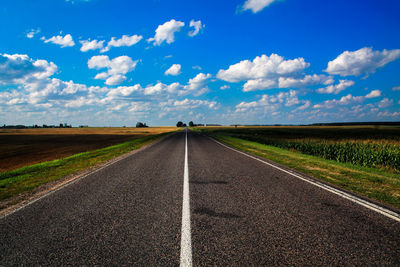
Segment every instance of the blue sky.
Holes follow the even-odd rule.
[[[130,1],[114,0],[2,0],[0,6],[0,124],[57,124],[62,122],[95,126],[133,126],[138,121],[146,122],[150,125],[173,125],[179,120],[201,123],[242,124],[299,124],[321,122],[363,121],[400,121],[400,2],[396,0],[340,0],[330,1],[308,0],[221,0],[217,1],[165,0]]]

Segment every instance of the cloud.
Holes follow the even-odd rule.
[[[108,56],[102,55],[100,56],[94,56],[88,60],[88,67],[91,69],[98,69],[107,68],[108,70],[107,72],[103,72],[96,75],[94,79],[101,79],[106,80],[106,85],[116,85],[122,83],[126,78],[125,74],[129,72],[134,70],[139,60],[133,61],[129,56],[120,56],[110,60]]]
[[[245,0],[247,1],[243,4],[242,8],[245,12],[245,10],[250,10],[254,13],[256,13],[260,11],[271,4],[277,0]]]
[[[219,88],[222,90],[230,89],[230,86],[228,85],[224,85]]]
[[[125,46],[128,47],[132,46],[136,44],[140,41],[142,40],[143,36],[137,35],[128,36],[130,35],[123,35],[120,39],[116,39],[116,37],[112,37],[110,41],[108,42],[106,47],[105,48],[101,50],[101,52],[105,52],[109,51],[111,47],[121,47]]]
[[[396,117],[400,116],[400,112],[389,112],[385,111],[387,112],[380,112],[378,113],[378,117]]]
[[[276,54],[271,54],[269,57],[265,55],[258,56],[252,61],[248,60],[244,60],[240,62],[230,66],[227,70],[219,70],[217,77],[222,80],[229,82],[237,82],[249,80],[266,79],[277,78],[283,76],[289,76],[293,74],[297,73],[307,68],[310,64],[304,61],[304,58],[298,58],[291,60],[284,60],[284,58]]]
[[[338,106],[346,106],[351,105],[355,103],[359,103],[362,102],[367,99],[371,98],[375,98],[381,96],[381,91],[379,90],[374,90],[365,96],[354,96],[350,94],[344,96],[338,100],[337,99],[329,100],[324,101],[323,103],[314,105],[314,108],[323,108],[330,109],[334,108]]]
[[[400,57],[400,49],[378,51],[374,51],[369,47],[365,47],[355,51],[346,51],[341,54],[335,59],[329,62],[326,70],[324,71],[332,75],[349,76],[358,76],[364,74],[368,75],[375,72],[377,68],[382,67]]]
[[[84,97],[78,97],[78,98],[68,101],[65,103],[65,107],[70,108],[79,108],[85,105],[86,103],[87,105],[87,99]]]
[[[176,93],[180,90],[182,90],[183,86],[179,83],[173,83],[169,85],[164,84],[160,82],[159,82],[155,85],[148,85],[144,90],[144,94],[147,95],[152,95],[159,94],[165,92],[169,93],[171,94]]]
[[[149,111],[151,110],[150,103],[146,102],[134,102],[130,104],[129,112],[138,112]]]
[[[126,97],[131,95],[134,93],[142,92],[143,90],[143,88],[138,84],[137,84],[133,86],[120,86],[116,88],[111,89],[107,94],[107,97],[112,97],[112,98],[120,96]]]
[[[37,29],[31,29],[26,35],[26,37],[30,39],[33,38],[36,34],[40,33],[41,30],[39,28]]]
[[[332,77],[331,76],[319,75],[315,74],[313,75],[307,75],[303,78],[285,77],[279,77],[279,88],[285,88],[294,87],[298,88],[299,87],[303,87],[320,84],[326,84],[324,85],[332,84],[334,81]]]
[[[266,79],[264,78],[253,80],[249,80],[244,84],[243,89],[244,92],[269,89],[276,88],[288,88],[292,87],[299,88],[319,84],[329,84],[333,82],[332,77],[323,75],[313,74],[315,75],[307,75],[302,78],[288,77],[283,77]]]
[[[217,74],[217,78],[229,82],[236,82],[247,81],[243,86],[243,91],[245,92],[275,88],[304,87],[305,86],[323,83],[326,84],[333,82],[332,77],[324,75],[307,75],[302,78],[299,78],[304,69],[311,65],[305,61],[304,58],[299,58],[287,60],[276,54],[272,54],[269,56],[263,55],[255,57],[253,61],[249,60],[244,60],[230,66],[225,70],[221,69]]]
[[[176,76],[180,74],[181,74],[181,65],[179,64],[173,64],[169,69],[165,71],[165,75],[169,75]]]
[[[138,84],[131,86],[108,87],[90,86],[49,77],[55,72],[51,64],[44,60],[32,60],[28,55],[0,55],[1,83],[7,80],[7,84],[15,84],[19,86],[11,86],[0,92],[0,114],[7,114],[8,118],[22,121],[34,113],[31,119],[35,121],[41,120],[46,121],[65,119],[70,122],[78,121],[80,123],[101,123],[105,117],[110,118],[110,122],[117,123],[129,117],[128,121],[149,117],[150,112],[178,117],[182,110],[201,108],[214,110],[218,108],[218,103],[210,100],[180,99],[175,97],[189,94],[198,95],[207,87],[207,81],[212,75],[200,73],[183,85],[178,83],[174,83],[167,85],[160,83],[144,88]],[[124,73],[128,70],[122,67],[123,62],[103,56],[91,57],[87,65],[95,69],[106,69],[104,77],[108,85],[119,84],[125,77],[120,72]],[[18,63],[12,72],[9,68],[14,61]],[[26,70],[22,73],[16,72],[15,69],[22,69]],[[162,102],[163,98],[167,98],[168,102]],[[114,63],[121,69],[115,69]],[[17,114],[18,118],[9,114]],[[6,119],[4,123],[9,123]]]
[[[75,4],[75,2],[89,2],[92,0],[64,0],[67,2],[71,2],[69,3]]]
[[[320,93],[333,94],[337,94],[349,87],[350,87],[354,85],[354,81],[348,80],[341,80],[340,79],[339,84],[334,85],[330,85],[324,88],[321,88],[317,89],[317,92]]]
[[[171,20],[166,22],[163,24],[158,26],[155,32],[156,32],[155,36],[152,38],[147,39],[148,42],[153,42],[153,45],[161,45],[164,41],[168,44],[173,43],[175,40],[175,33],[180,31],[183,26],[185,25],[184,22],[178,21],[171,19]]]
[[[34,60],[30,58],[26,55],[16,54],[11,55],[5,54],[0,54],[0,84],[16,84],[39,79],[43,79],[49,77],[55,73],[58,68],[53,62],[49,62],[45,60]]]
[[[144,90],[144,95],[154,95],[164,93],[175,94],[180,96],[190,94],[197,96],[201,95],[205,93],[209,90],[207,86],[207,80],[211,78],[211,74],[198,73],[195,77],[190,79],[186,85],[183,85],[177,82],[167,85],[160,82],[154,85],[148,85]]]
[[[60,35],[51,37],[51,38],[43,40],[45,41],[43,42],[48,43],[50,42],[61,46],[62,48],[67,47],[71,47],[75,45],[75,41],[74,43],[72,36],[70,34],[66,34],[64,37]]]
[[[199,100],[195,100],[187,99],[186,97],[186,99],[179,101],[174,101],[173,106],[178,107],[181,109],[191,109],[196,108],[200,106],[205,106],[211,109],[218,109],[218,106],[216,101]]]
[[[310,107],[311,106],[311,102],[308,100],[306,100],[303,105],[300,106],[295,109],[294,112],[299,111],[305,110],[306,109]]]
[[[117,85],[121,83],[126,80],[126,76],[120,74],[116,74],[114,75],[113,75],[106,79],[106,80],[105,84],[110,85]]]
[[[288,91],[290,92],[281,92],[275,95],[262,95],[261,99],[257,101],[247,102],[242,102],[235,106],[236,108],[236,112],[246,113],[247,112],[252,112],[261,113],[259,112],[269,113],[276,112],[279,108],[283,106],[290,107],[302,104],[304,104],[296,109],[307,109],[310,105],[309,101],[302,100],[298,99],[297,91],[293,90]]]
[[[190,79],[189,80],[188,84],[184,87],[184,91],[183,94],[189,93],[193,93],[196,96],[206,93],[208,91],[208,87],[206,86],[207,80],[211,78],[213,76],[210,74],[198,73],[194,78]]]
[[[192,20],[190,22],[190,27],[194,27],[194,29],[187,34],[191,37],[192,37],[196,36],[200,31],[200,30],[204,28],[204,24],[202,24],[200,20],[196,21]]]
[[[381,96],[381,91],[379,90],[374,90],[372,91],[364,97],[368,98],[372,98],[379,97]]]
[[[85,52],[89,51],[90,50],[102,49],[103,47],[104,40],[100,41],[96,40],[89,41],[91,40],[81,40],[83,41],[78,41],[82,44],[82,48],[81,46],[80,51]]]
[[[349,105],[355,103],[361,102],[366,98],[362,96],[352,96],[351,94],[347,94],[349,95],[344,96],[338,100],[335,99],[331,100],[327,100],[322,103],[323,104],[318,104],[314,105],[314,108],[322,108],[331,109],[336,107],[339,105]]]
[[[245,83],[243,87],[243,91],[246,92],[258,90],[262,90],[266,89],[277,88],[278,86],[276,80],[262,79],[257,79],[255,80],[250,80]]]
[[[391,89],[394,91],[400,91],[400,86],[396,86]]]
[[[381,108],[385,108],[390,106],[393,105],[393,101],[394,102],[391,98],[390,100],[387,98],[382,99],[379,103],[378,101],[378,107]]]

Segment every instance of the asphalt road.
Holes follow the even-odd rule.
[[[208,138],[188,131],[188,158],[192,262],[194,266],[218,265],[400,265],[400,223],[373,211],[222,146]],[[0,220],[0,265],[113,265],[168,266],[180,264],[183,188],[185,153],[185,131],[172,135],[153,145],[84,178]]]

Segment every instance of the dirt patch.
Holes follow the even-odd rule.
[[[4,130],[0,131],[0,172],[12,170],[38,163],[66,157],[79,153],[98,149],[128,141],[148,135],[171,131],[176,127],[158,127],[156,128],[86,128],[56,129],[30,129]]]

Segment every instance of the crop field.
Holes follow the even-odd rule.
[[[397,208],[400,208],[400,126],[342,126],[308,127],[301,127],[198,127],[194,130],[208,134],[220,141],[239,149],[246,151],[291,168],[313,177]]]
[[[400,172],[400,127],[392,126],[334,126],[316,127],[312,126],[306,127],[291,127],[286,127],[214,127],[198,128],[204,131],[208,131],[259,143],[298,152],[305,154],[317,156],[330,160],[334,160],[338,162],[346,162],[366,167],[381,168],[391,170],[396,172]]]
[[[8,171],[38,163],[66,157],[79,153],[93,150],[103,148],[150,135],[155,135],[176,130],[176,127],[160,127],[138,128],[124,128],[50,128],[28,129],[0,129],[0,172]]]

